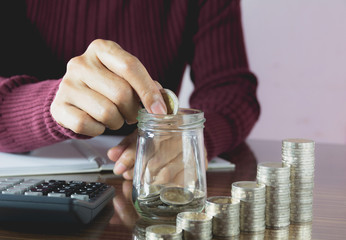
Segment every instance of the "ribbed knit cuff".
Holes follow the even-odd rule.
[[[87,138],[84,136],[78,135],[69,130],[62,127],[54,121],[50,113],[50,106],[58,88],[60,80],[49,80],[38,82],[35,78],[23,75],[24,76],[16,76],[3,80],[1,88],[0,129],[0,151],[7,152],[26,152],[44,146],[56,143],[69,138]]]

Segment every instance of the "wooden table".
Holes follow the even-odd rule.
[[[141,223],[130,200],[132,183],[110,173],[102,174],[90,174],[43,176],[47,179],[56,179],[94,181],[100,181],[112,185],[116,188],[116,196],[113,200],[96,218],[92,223],[82,227],[71,227],[56,225],[40,226],[25,224],[0,225],[0,239],[115,239],[119,240],[126,239],[134,239],[133,230],[140,227]],[[309,224],[297,225],[291,225],[289,229],[289,235],[282,239],[308,239],[299,237],[299,230],[312,235],[311,239],[325,239],[329,240],[346,239],[346,145],[329,145],[316,143],[316,157],[313,222]],[[259,162],[274,161],[281,161],[281,141],[273,141],[251,140],[224,156],[237,165],[235,171],[215,172],[207,172],[208,196],[230,195],[231,185],[234,181],[249,180],[256,180],[256,167]],[[235,239],[279,239],[267,237],[271,230],[266,230],[266,233],[257,235],[242,234]]]

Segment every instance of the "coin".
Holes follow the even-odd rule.
[[[148,226],[146,229],[146,239],[150,240],[159,239],[182,239],[182,232],[181,230],[177,230],[176,226],[172,225],[164,224],[160,224],[156,225]]]
[[[142,200],[153,201],[158,200],[160,192],[163,187],[163,185],[153,185],[145,184],[142,189],[141,188],[140,194],[138,197],[138,199]]]
[[[176,115],[178,111],[179,107],[179,102],[178,98],[173,91],[172,91],[168,89],[161,89],[160,91],[162,95],[166,105],[167,109],[167,114],[171,114]]]
[[[190,191],[184,188],[178,187],[167,187],[163,189],[162,189],[160,193],[160,198],[163,203],[170,205],[184,205],[188,204],[193,201],[194,197],[193,193]]]

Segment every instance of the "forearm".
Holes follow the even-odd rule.
[[[32,150],[36,148],[55,143],[70,138],[83,138],[83,136],[75,134],[71,131],[60,126],[54,121],[50,113],[50,105],[59,86],[60,80],[50,80],[39,82],[33,77],[23,75],[4,78],[0,77],[0,91],[1,95],[0,104],[0,151],[5,152],[23,152]]]

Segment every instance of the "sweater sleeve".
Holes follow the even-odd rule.
[[[190,99],[190,103],[191,107],[204,110],[206,120],[205,127],[205,141],[209,158],[230,150],[234,148],[245,140],[258,118],[260,111],[260,107],[256,97],[257,79],[249,70],[244,43],[241,21],[240,1],[236,0],[226,1],[204,1],[200,5],[200,9],[197,26],[197,31],[193,38],[194,53],[191,62],[191,78],[194,83],[195,87]]]
[[[0,151],[5,152],[26,152],[42,146],[49,145],[70,138],[88,138],[85,136],[76,134],[69,130],[64,128],[54,121],[50,113],[50,107],[61,80],[55,80],[37,81],[37,79],[26,75],[21,75],[8,78],[0,77],[0,93],[1,97],[0,102]]]

